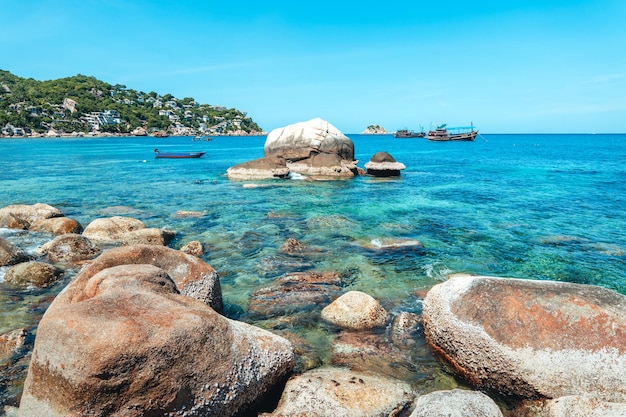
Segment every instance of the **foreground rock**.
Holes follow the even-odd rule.
[[[225,318],[200,301],[180,294],[175,283],[165,270],[152,265],[116,265],[91,275],[86,269],[53,302],[39,324],[36,340],[20,406],[20,415],[24,417],[85,415],[105,416],[235,416],[259,399],[293,368],[293,352],[289,342],[264,330]]]
[[[409,417],[439,417],[443,416],[450,417],[502,417],[503,415],[501,411],[494,401],[489,397],[481,392],[456,389],[453,390],[433,392],[419,397],[416,403],[415,409]]]
[[[81,279],[86,280],[103,270],[114,266],[130,264],[146,264],[156,266],[166,271],[171,279],[175,282],[178,290],[183,294],[197,299],[207,304],[218,312],[222,312],[223,306],[221,288],[218,274],[211,266],[198,258],[170,248],[153,245],[135,245],[110,249],[103,253],[83,270],[80,275]]]
[[[395,160],[395,158],[386,152],[378,152],[373,155],[369,162],[365,164],[367,174],[379,177],[383,177],[400,176],[400,171],[406,169],[405,165]]]
[[[361,417],[396,416],[410,407],[414,395],[409,385],[394,379],[371,374],[354,372],[340,368],[322,368],[309,371],[288,381],[277,408],[272,414],[266,414],[265,417],[300,417],[304,416],[317,417]]]
[[[0,209],[0,227],[14,228],[27,230],[34,223],[40,220],[57,217],[62,217],[63,213],[56,208],[46,204],[38,203],[31,205],[10,205]]]
[[[598,287],[566,283],[485,277],[457,276],[430,289],[423,303],[423,314],[425,334],[431,346],[453,365],[458,372],[478,387],[492,389],[505,394],[530,398],[542,397],[555,398],[571,394],[595,397],[604,401],[626,402],[626,296]]]

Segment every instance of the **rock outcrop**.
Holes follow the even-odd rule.
[[[525,398],[555,398],[567,395],[591,396],[605,401],[626,402],[626,296],[600,287],[559,282],[539,281],[462,275],[454,277],[430,289],[423,303],[423,315],[425,334],[432,347],[446,359],[469,381],[478,387]]]
[[[352,141],[334,126],[326,121],[317,118],[304,122],[297,123],[276,129],[269,133],[264,146],[264,157],[256,160],[243,163],[228,169],[227,174],[230,179],[256,180],[260,179],[283,178],[293,173],[310,177],[323,178],[352,177],[359,174],[354,157],[354,145]]]
[[[386,152],[377,152],[365,165],[367,172],[367,174],[379,177],[383,177],[400,176],[400,171],[406,169],[405,165],[399,162],[397,162],[393,156]]]
[[[20,417],[59,416],[175,416],[236,416],[259,399],[292,369],[294,361],[291,344],[283,338],[244,323],[233,321],[221,316],[203,302],[180,294],[176,284],[164,269],[148,264],[125,264],[106,268],[86,269],[55,299],[40,322],[20,406]],[[178,270],[181,264],[174,265],[155,254],[153,261]]]

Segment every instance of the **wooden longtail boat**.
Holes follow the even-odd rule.
[[[474,141],[478,134],[478,130],[472,125],[468,127],[449,127],[445,124],[436,127],[436,129],[428,132],[427,139],[433,141]]]
[[[166,152],[160,151],[155,148],[154,150],[155,154],[155,158],[160,159],[164,158],[175,159],[179,159],[198,158],[202,157],[206,152],[202,151],[198,152]]]

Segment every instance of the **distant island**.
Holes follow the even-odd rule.
[[[387,131],[382,127],[381,126],[372,124],[367,127],[362,133],[363,134],[387,134]]]
[[[147,93],[130,89],[121,84],[112,85],[89,76],[81,75],[46,81],[38,81],[31,78],[22,78],[0,69],[0,137],[83,136],[118,135],[161,135],[186,136],[209,135],[260,135],[265,133],[245,112],[232,108],[199,103],[192,97],[177,98],[170,94],[161,95],[153,91]]]

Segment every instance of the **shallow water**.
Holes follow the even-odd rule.
[[[391,312],[420,312],[420,294],[454,272],[537,279],[547,279],[598,285],[626,294],[626,244],[624,208],[626,204],[626,135],[480,135],[476,142],[433,143],[423,139],[395,139],[390,135],[351,135],[361,167],[378,151],[387,151],[408,167],[398,179],[378,179],[365,176],[347,180],[315,182],[296,180],[245,182],[230,181],[224,176],[227,167],[262,156],[265,137],[218,137],[209,142],[195,142],[190,138],[0,139],[0,206],[43,202],[56,207],[85,226],[95,218],[121,214],[140,219],[149,227],[167,228],[179,232],[171,246],[177,248],[191,240],[200,240],[208,247],[204,259],[219,272],[228,316],[245,319],[250,294],[287,272],[310,269],[341,272],[347,290],[361,290],[379,299]],[[14,290],[2,282],[6,268],[0,268],[0,334],[19,327],[34,328],[51,297],[72,278],[69,271],[64,282],[48,290]],[[412,353],[415,366],[414,384],[433,387],[450,385],[449,378],[422,344]],[[310,342],[326,360],[333,332],[314,315],[293,330]],[[51,237],[0,228],[0,235],[31,252]],[[371,250],[367,246],[386,239],[416,239],[425,245],[419,250]],[[314,250],[314,254],[295,260],[280,255],[277,250],[291,236]],[[178,160],[154,159],[153,148],[164,150],[207,150],[202,159]],[[179,210],[201,212],[200,218],[177,216]]]

